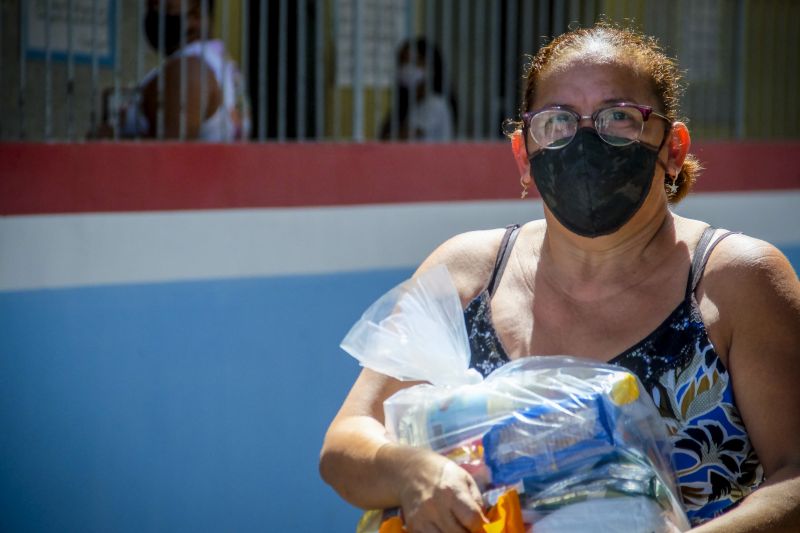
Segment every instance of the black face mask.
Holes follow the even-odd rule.
[[[175,15],[165,14],[164,19],[164,37],[163,46],[164,52],[168,55],[172,53],[180,48],[181,32],[181,15]],[[155,10],[148,10],[145,17],[144,24],[144,28],[147,39],[152,48],[157,51],[159,50],[159,11]]]
[[[574,139],[563,148],[555,150],[542,150],[529,158],[532,176],[544,202],[559,222],[572,232],[585,237],[597,237],[615,232],[633,217],[648,195],[652,182],[659,150],[637,142],[621,147],[613,146],[602,140],[593,128],[580,128]]]

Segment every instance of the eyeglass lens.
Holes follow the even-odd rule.
[[[529,129],[532,139],[540,146],[551,149],[561,148],[570,142],[576,134],[580,120],[580,116],[571,110],[549,109],[540,112],[531,117]],[[620,146],[630,144],[639,138],[643,129],[644,120],[641,111],[635,107],[611,107],[602,110],[597,114],[594,123],[595,128],[602,139],[611,145]]]

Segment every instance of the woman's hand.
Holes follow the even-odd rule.
[[[402,481],[399,493],[405,526],[410,533],[445,532],[472,532],[481,531],[481,526],[488,522],[482,511],[482,498],[476,483],[468,473],[450,460],[431,451],[390,444],[382,450],[397,469],[398,479]]]

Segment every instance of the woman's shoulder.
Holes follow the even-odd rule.
[[[718,243],[709,257],[704,274],[710,286],[717,284],[724,286],[729,284],[752,286],[774,285],[776,283],[789,283],[794,285],[799,282],[791,264],[784,254],[774,245],[761,239],[739,233],[727,234],[729,230],[717,229],[714,236],[718,239],[725,235]]]
[[[761,332],[774,329],[778,332],[790,329],[800,329],[800,283],[791,263],[777,247],[766,241],[743,234],[732,234],[719,241],[708,259],[698,291],[713,301],[728,332],[731,336],[738,330],[748,329],[754,324],[761,324]],[[723,230],[717,230],[714,235],[718,238],[724,234]]]
[[[466,304],[485,288],[490,279],[501,241],[506,230],[505,228],[487,230],[472,231],[456,235],[438,246],[423,262],[417,270],[417,274],[439,265],[446,266],[461,297],[462,303]]]
[[[703,280],[722,284],[741,283],[748,280],[755,281],[766,276],[771,276],[777,273],[789,274],[793,281],[797,281],[797,277],[788,260],[776,246],[764,240],[724,228],[714,228],[712,237],[709,243],[713,248],[706,263]],[[676,217],[678,232],[678,238],[686,243],[690,249],[694,250],[709,225],[701,221]]]

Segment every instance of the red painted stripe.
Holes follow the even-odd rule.
[[[518,175],[507,143],[401,144],[349,144],[315,143],[225,145],[185,143],[106,143],[64,144],[0,143],[0,215],[25,214],[231,208],[320,206],[385,203],[511,199],[519,197]],[[800,142],[744,143],[714,142],[695,145],[694,150],[707,169],[697,184],[698,192],[800,189]]]

